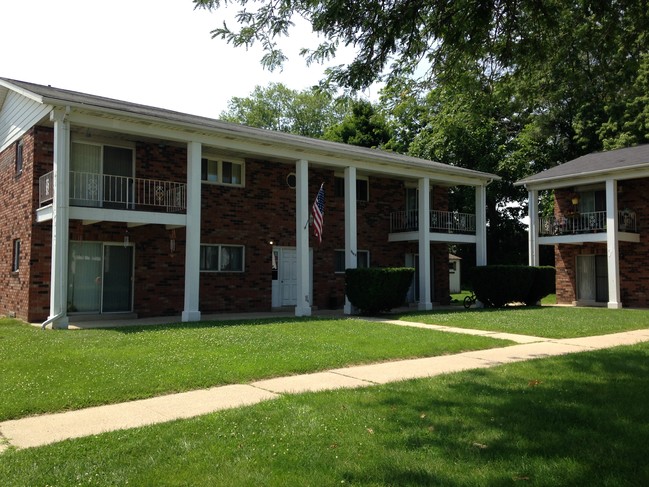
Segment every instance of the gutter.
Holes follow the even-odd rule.
[[[46,321],[41,324],[41,329],[44,330],[48,324],[49,324],[57,320],[66,314],[64,313],[66,312],[61,312],[56,315],[47,319]]]

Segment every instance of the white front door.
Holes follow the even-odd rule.
[[[274,247],[272,258],[273,265],[272,302],[272,307],[285,306],[297,306],[297,277],[298,273],[297,264],[297,252],[295,247]],[[312,252],[310,249],[310,257],[309,261],[310,271],[310,292],[309,301],[311,301],[313,282],[312,265]]]
[[[279,273],[281,306],[295,306],[297,303],[297,264],[296,249],[292,248],[281,248],[279,256]]]

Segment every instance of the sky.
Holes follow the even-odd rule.
[[[319,65],[308,67],[299,54],[300,47],[314,47],[317,41],[308,23],[302,22],[289,39],[280,43],[289,59],[281,71],[270,72],[262,68],[260,61],[263,54],[260,46],[234,48],[221,39],[211,39],[210,31],[229,19],[228,25],[235,28],[234,14],[240,7],[236,6],[214,11],[195,10],[192,0],[3,0],[0,4],[0,44],[1,60],[0,77],[15,79],[214,118],[218,118],[232,97],[247,97],[257,85],[264,87],[273,82],[280,82],[293,89],[301,90],[316,84],[324,75],[325,66]],[[352,60],[353,52],[349,50],[337,57],[332,64],[343,64]]]

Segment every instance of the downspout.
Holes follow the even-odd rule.
[[[61,312],[56,315],[47,319],[46,321],[41,324],[41,329],[44,330],[48,324],[49,324],[57,320],[66,314],[64,313],[66,312]]]

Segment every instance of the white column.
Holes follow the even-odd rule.
[[[353,269],[357,268],[357,206],[356,183],[356,167],[347,167],[345,170],[345,247],[345,268],[349,268]],[[356,310],[345,296],[344,314],[355,314]]]
[[[487,265],[486,223],[486,185],[481,185],[475,187],[476,229],[476,266],[482,266]]]
[[[197,142],[188,142],[187,147],[187,195],[186,228],[185,273],[184,309],[182,315],[182,322],[198,321],[202,318],[199,308],[200,274],[201,213],[201,165],[202,145]]]
[[[419,262],[419,310],[432,310],[431,291],[431,271],[430,234],[430,179],[425,177],[418,180],[418,218]]]
[[[606,203],[607,235],[607,256],[608,278],[608,291],[609,297],[608,304],[608,308],[618,309],[622,308],[619,275],[619,257],[618,226],[617,191],[617,180],[610,179],[606,181]]]
[[[538,190],[530,190],[528,193],[528,203],[529,209],[528,213],[529,219],[528,241],[529,245],[529,266],[539,266],[540,259],[539,258],[539,247],[538,238],[539,240],[538,224],[539,220],[538,215]]]
[[[54,328],[68,328],[67,305],[67,284],[69,229],[69,179],[70,131],[66,112],[61,109],[54,109],[49,116],[54,125],[53,184],[54,184],[52,230],[52,255],[50,289],[50,314],[48,318]]]
[[[310,207],[308,199],[308,161],[299,159],[296,163],[296,233],[297,281],[297,301],[295,311],[295,316],[311,316],[311,306],[309,301],[310,289],[309,243],[309,234],[310,228],[308,224],[310,212]]]

